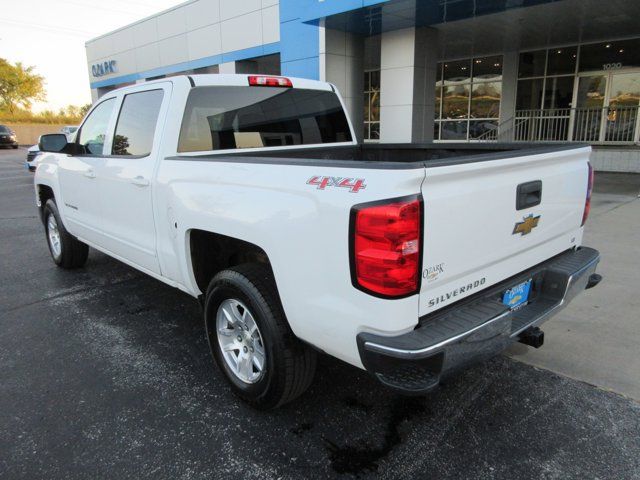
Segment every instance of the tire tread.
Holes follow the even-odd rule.
[[[276,387],[277,391],[271,392],[270,401],[264,404],[237,391],[242,398],[258,407],[267,409],[276,408],[293,400],[298,397],[307,390],[313,381],[317,360],[317,353],[296,338],[287,321],[279,297],[273,275],[267,266],[260,264],[242,264],[223,271],[216,275],[211,282],[207,290],[207,296],[222,282],[235,277],[236,280],[246,279],[263,304],[268,310],[277,327],[277,345],[283,357],[282,368],[282,379]]]

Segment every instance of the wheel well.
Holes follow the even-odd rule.
[[[210,280],[220,271],[238,265],[246,263],[261,263],[270,266],[267,254],[258,246],[248,242],[231,237],[201,230],[190,230],[190,249],[193,272],[197,285],[201,292],[206,292]]]
[[[46,202],[50,199],[55,198],[53,191],[49,186],[43,185],[38,185],[37,190],[38,191],[39,209],[41,219],[42,219],[42,215]]]

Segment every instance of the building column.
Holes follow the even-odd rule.
[[[322,22],[320,27],[319,60],[320,80],[332,83],[336,86],[343,99],[354,128],[357,140],[363,141],[364,122],[363,115],[364,106],[363,102],[364,82],[364,37],[339,30],[325,29]]]
[[[231,74],[240,73],[236,71],[236,62],[234,61],[230,61],[232,62],[228,62],[219,64],[219,73],[222,74]]]
[[[437,63],[437,31],[426,27],[411,28],[381,33],[381,91],[380,96],[381,112],[381,142],[415,143],[433,141],[435,101],[435,90]]]
[[[516,51],[504,52],[503,58],[502,81],[502,90],[500,108],[500,116],[499,121],[500,129],[498,133],[498,140],[505,142],[514,141],[514,133],[517,87],[518,79],[517,75],[519,59],[519,53]]]

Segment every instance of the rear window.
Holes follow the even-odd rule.
[[[336,93],[326,91],[264,87],[211,86],[193,88],[189,95],[181,128],[178,151],[185,152],[270,147],[347,142],[352,140],[347,119]]]

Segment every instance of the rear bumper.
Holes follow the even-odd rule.
[[[565,307],[574,297],[588,287],[595,286],[597,278],[594,274],[600,258],[599,252],[591,248],[583,247],[559,255],[469,298],[422,318],[416,329],[400,336],[388,337],[367,333],[358,334],[357,340],[360,356],[364,367],[384,384],[405,393],[425,393],[435,388],[443,377],[458,370],[496,355],[521,338],[531,329],[538,326]],[[501,302],[502,293],[509,288],[529,279],[534,280],[529,304],[517,310],[511,310]]]

